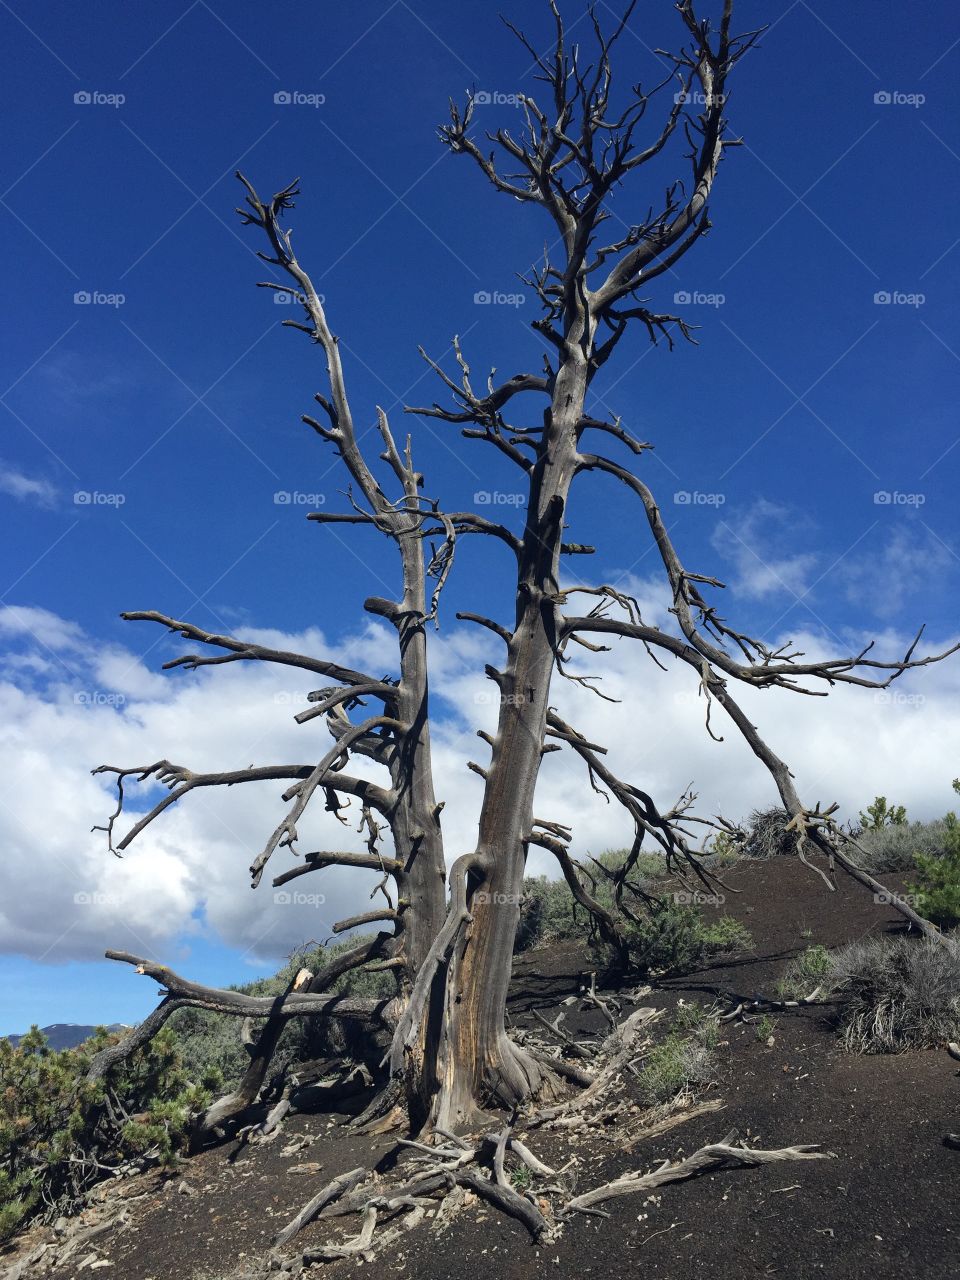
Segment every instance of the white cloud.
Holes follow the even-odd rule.
[[[847,599],[880,618],[892,618],[901,610],[909,597],[930,592],[955,565],[958,556],[932,530],[909,523],[899,523],[885,535],[875,549],[845,560],[837,567],[836,579],[842,587]],[[879,508],[885,515],[888,508]]]
[[[791,508],[760,498],[740,517],[730,514],[721,518],[711,540],[714,547],[732,566],[734,573],[729,585],[741,599],[764,598],[783,593],[796,597],[806,595],[819,557],[813,552],[792,553],[781,550],[784,539],[792,546],[797,544],[799,531],[810,523]]]
[[[16,649],[0,670],[0,836],[5,852],[5,893],[0,906],[0,950],[51,960],[96,957],[109,945],[190,967],[173,952],[176,938],[206,929],[257,957],[277,956],[304,939],[328,937],[332,921],[365,909],[374,881],[366,874],[333,869],[294,882],[296,889],[327,896],[322,905],[275,903],[269,879],[295,861],[288,850],[275,854],[259,889],[251,892],[246,870],[282,812],[282,783],[197,791],[169,810],[118,861],[92,826],[103,823],[115,804],[110,780],[88,772],[96,764],[145,765],[163,757],[199,770],[315,761],[329,741],[323,725],[292,723],[318,677],[283,668],[248,663],[159,677],[132,651],[96,645],[75,624],[44,610],[0,609],[0,634]],[[942,813],[952,804],[951,780],[960,770],[960,662],[952,661],[906,677],[885,694],[840,687],[827,699],[745,691],[741,703],[773,747],[790,762],[805,801],[839,802],[847,817],[881,791],[919,817]],[[609,766],[668,806],[692,780],[700,793],[700,811],[737,817],[776,798],[769,778],[718,709],[712,723],[726,740],[718,745],[705,735],[694,673],[677,663],[661,673],[636,644],[614,641],[609,655],[582,654],[579,671],[604,674],[602,689],[623,699],[612,705],[559,678],[551,698],[562,714],[590,738],[609,745]],[[482,662],[499,658],[498,643],[471,627],[433,638],[437,718],[434,734],[438,796],[443,800],[448,857],[473,847],[482,781],[464,767],[466,759],[486,759],[476,728],[493,729],[497,709]],[[577,854],[625,844],[631,831],[620,810],[591,791],[580,763],[562,752],[546,756],[536,804],[537,816],[571,824]],[[340,660],[381,674],[395,667],[390,634],[376,623],[336,650]],[[303,825],[301,848],[362,848],[354,809],[346,828],[318,809]],[[286,648],[329,655],[331,648],[319,632],[301,634],[257,633]],[[649,621],[666,623],[662,605],[644,583],[629,584]],[[892,631],[879,638],[878,651],[896,654],[906,640]],[[157,798],[127,787],[132,816]],[[808,656],[825,652],[819,636],[794,636]],[[531,870],[552,872],[550,854],[531,852]],[[850,652],[861,646],[861,636],[849,636]],[[361,761],[356,768],[376,775],[375,766]]]
[[[27,476],[15,468],[0,462],[0,492],[22,501],[32,501],[43,507],[50,507],[54,505],[57,494],[55,486],[45,479]]]

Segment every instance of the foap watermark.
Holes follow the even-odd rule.
[[[674,293],[673,301],[675,305],[694,305],[719,307],[725,304],[727,295],[717,292],[711,292],[680,290]]]
[[[500,291],[478,290],[473,294],[473,301],[475,305],[493,305],[510,306],[517,308],[524,305],[527,299],[523,292],[509,293]]]
[[[120,693],[97,690],[79,690],[74,693],[73,698],[74,704],[79,706],[110,707],[122,707],[126,702],[126,696]]]
[[[674,493],[673,500],[676,505],[707,506],[719,507],[725,504],[726,499],[725,494],[716,492],[686,491],[678,491]]]
[[[927,496],[923,493],[917,492],[885,491],[875,491],[873,498],[874,505],[893,506],[918,507],[925,505]]]
[[[473,494],[473,502],[478,505],[509,506],[519,507],[525,505],[526,497],[523,493],[498,491],[479,491]]]
[[[900,690],[888,689],[874,692],[874,700],[877,704],[887,706],[920,708],[926,703],[926,696],[918,693],[908,693]]]
[[[73,101],[75,105],[85,105],[108,106],[118,108],[126,102],[126,96],[122,93],[109,93],[97,90],[82,90],[74,92]]]
[[[926,102],[926,94],[919,92],[905,92],[898,90],[880,90],[873,93],[873,101],[875,105],[888,106],[907,106],[918,108]]]
[[[472,902],[476,904],[487,904],[497,906],[519,906],[523,896],[519,894],[510,894],[499,892],[491,892],[480,890],[473,895]]]
[[[122,493],[112,493],[97,491],[84,491],[75,491],[73,498],[74,505],[81,506],[110,507],[118,508],[126,504],[126,495]]]
[[[909,292],[897,290],[879,290],[874,293],[873,298],[874,305],[887,306],[904,306],[918,308],[924,305],[926,301],[926,295],[921,292]]]
[[[506,92],[498,90],[479,90],[474,93],[472,101],[475,106],[497,105],[518,106],[524,101],[524,94]]]
[[[921,895],[913,894],[901,894],[890,891],[874,893],[874,902],[880,905],[906,905],[916,910],[921,904]]]
[[[699,689],[692,688],[675,691],[672,695],[672,699],[676,705],[680,706],[693,705],[697,704],[703,696]]]
[[[681,890],[671,894],[672,901],[678,906],[699,906],[703,905],[720,906],[724,904],[726,900],[725,895],[718,893],[710,893],[700,890],[685,891]]]
[[[326,103],[326,95],[318,92],[307,92],[296,90],[286,90],[273,93],[273,101],[275,105],[287,105],[308,106],[314,108],[318,108]]]
[[[273,291],[273,298],[274,304],[281,305],[297,305],[306,306],[308,301],[307,295],[298,291],[282,289],[277,289]],[[317,293],[316,297],[321,306],[325,304],[325,296]]]
[[[102,907],[118,907],[122,905],[123,900],[121,896],[113,893],[106,893],[99,891],[78,891],[73,896],[73,901],[76,905]]]
[[[674,103],[678,105],[694,105],[702,107],[709,107],[715,105],[723,105],[728,97],[724,94],[707,95],[702,90],[689,89],[676,92],[673,98]]]
[[[521,706],[526,704],[527,700],[525,695],[516,693],[508,694],[502,694],[495,690],[485,689],[477,692],[474,696],[474,704],[479,705],[498,705]]]
[[[119,292],[111,292],[80,290],[73,294],[73,305],[90,305],[109,306],[118,308],[126,302],[126,295]]]
[[[305,506],[317,507],[325,505],[326,498],[324,493],[295,491],[276,491],[273,496],[274,505]]]
[[[310,893],[302,891],[291,891],[279,890],[274,893],[273,898],[274,903],[278,905],[304,905],[314,907],[319,907],[325,905],[326,901],[325,895],[317,893]]]

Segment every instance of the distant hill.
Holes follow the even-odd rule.
[[[58,1023],[39,1028],[46,1037],[51,1048],[57,1050],[73,1048],[81,1044],[93,1034],[97,1027],[91,1025],[71,1024],[62,1024]],[[126,1024],[111,1024],[106,1029],[112,1033],[116,1033],[127,1029]],[[19,1045],[23,1035],[10,1035],[6,1037],[15,1048]]]

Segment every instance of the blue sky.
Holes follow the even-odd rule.
[[[538,368],[533,297],[517,279],[553,236],[536,211],[496,195],[466,160],[446,154],[434,135],[448,99],[472,85],[495,96],[536,90],[527,56],[484,5],[452,6],[422,0],[297,7],[265,21],[262,5],[180,0],[167,6],[0,2],[7,70],[0,90],[6,119],[0,211],[6,238],[7,340],[0,355],[0,529],[6,549],[0,606],[55,614],[105,652],[122,649],[153,670],[174,651],[154,633],[118,621],[120,609],[155,608],[219,630],[244,626],[356,636],[363,597],[391,586],[393,567],[357,541],[351,550],[303,519],[305,505],[275,503],[275,493],[319,494],[332,509],[342,483],[321,443],[298,421],[323,383],[323,363],[306,339],[279,327],[295,311],[252,286],[270,273],[252,254],[261,244],[235,217],[238,166],[266,193],[302,176],[294,238],[339,334],[357,418],[369,424],[379,403],[402,431],[409,423],[428,491],[467,507],[478,491],[515,492],[508,465],[445,425],[404,420],[400,407],[438,396],[416,344],[450,367],[449,340],[457,332],[477,374]],[[597,382],[596,413],[615,413],[657,449],[643,461],[687,565],[730,581],[727,614],[770,636],[802,630],[842,650],[865,630],[896,639],[924,621],[935,645],[956,632],[960,360],[956,299],[960,246],[952,211],[960,183],[954,88],[960,47],[954,7],[938,0],[913,7],[877,0],[868,9],[809,0],[771,6],[742,0],[738,25],[773,27],[735,75],[728,116],[745,143],[724,161],[712,206],[713,231],[650,295],[658,309],[680,308],[699,327],[699,345],[652,350],[639,332]],[[24,995],[0,1013],[0,1033],[33,1020],[130,1020],[150,1004],[128,973],[15,930],[0,939],[0,968]],[[570,536],[599,546],[590,580],[644,579],[655,569],[646,534],[628,496],[590,478],[575,509]],[[41,699],[90,689],[89,670],[48,632],[25,626],[3,633],[10,684]],[[642,0],[619,50],[624,81],[656,79],[655,47],[677,45],[680,25],[667,0]],[[510,610],[496,557],[463,548],[446,607]],[[192,974],[221,982],[238,976],[239,940],[204,923],[206,904],[195,901],[196,932],[184,953]],[[8,745],[58,787],[57,771],[100,763],[99,714],[70,757],[8,729]],[[43,853],[35,814],[10,789],[8,857],[26,864]],[[642,215],[680,159],[619,192],[614,211],[627,222]],[[519,0],[503,8],[541,46],[550,39],[544,4]],[[480,124],[511,123],[512,107],[478,107]],[[584,5],[564,4],[574,34],[588,41]],[[476,293],[527,294],[517,305],[475,303]],[[137,717],[132,701],[108,714]],[[240,858],[236,892],[247,892]]]

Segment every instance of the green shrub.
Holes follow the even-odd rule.
[[[518,953],[554,942],[577,938],[585,940],[594,937],[595,929],[589,912],[577,903],[564,879],[554,880],[541,876],[524,879],[519,923],[513,951]],[[600,868],[612,873],[624,865],[629,850],[611,850],[599,854],[595,860],[599,867],[586,865],[583,875],[586,889],[599,904],[616,916],[617,910],[613,880]],[[652,853],[641,853],[631,869],[627,884],[648,891],[656,879],[664,877],[665,869],[663,857]],[[623,898],[632,907],[636,905],[637,899],[628,887]]]
[[[801,999],[809,995],[817,986],[821,986],[832,969],[833,960],[830,952],[822,945],[809,946],[798,956],[790,962],[783,977],[777,985],[777,992],[781,999],[788,1000]]]
[[[577,937],[586,938],[590,931],[590,914],[577,904],[565,880],[550,880],[543,876],[525,878],[518,926],[514,947],[516,953],[554,942]]]
[[[659,898],[646,916],[638,916],[636,921],[626,921],[624,929],[631,965],[644,972],[687,973],[715,955],[749,949],[753,940],[748,931],[731,917],[723,916],[708,921],[698,908],[677,902],[675,898]]]
[[[236,1086],[250,1060],[240,1041],[240,1020],[204,1010],[182,1009],[170,1019],[187,1070],[198,1075],[213,1068],[221,1075],[227,1088]],[[278,1072],[290,1063],[324,1057],[347,1057],[360,1059],[376,1049],[362,1024],[321,1018],[292,1018],[279,1040],[271,1068]],[[345,951],[353,948],[366,939],[360,934],[346,941],[296,950],[277,973],[230,989],[257,996],[273,996],[281,994],[302,967],[316,972]],[[369,973],[363,970],[353,970],[331,984],[331,991],[360,997],[385,998],[393,994],[396,984],[390,972]],[[256,1035],[263,1020],[254,1020]]]
[[[711,1082],[715,1068],[715,1048],[719,1038],[717,1019],[711,1011],[686,1003],[679,1005],[672,1027],[665,1038],[653,1047],[644,1059],[638,1078],[640,1099],[646,1106],[656,1106]]]
[[[955,813],[949,812],[944,820],[944,850],[940,857],[916,853],[915,860],[919,875],[917,882],[907,887],[917,898],[917,910],[927,918],[944,928],[952,928],[960,923],[960,821]],[[960,780],[954,780],[953,787],[960,794]]]
[[[42,1033],[34,1026],[15,1049],[7,1039],[0,1040],[0,1239],[5,1238],[40,1211],[50,1216],[78,1208],[85,1191],[104,1176],[104,1169],[114,1168],[139,1157],[153,1163],[170,1164],[187,1145],[193,1117],[208,1104],[221,1082],[212,1072],[193,1078],[184,1070],[174,1033],[166,1028],[102,1080],[89,1085],[84,1078],[94,1055],[117,1038],[102,1029],[76,1050],[51,1051]]]
[[[905,826],[907,819],[906,810],[903,806],[889,805],[885,796],[877,796],[872,804],[859,814],[860,827],[864,830],[880,830],[887,826]]]

